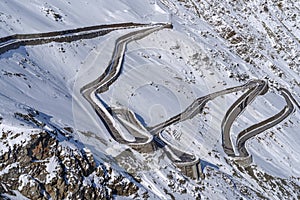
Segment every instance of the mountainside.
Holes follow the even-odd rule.
[[[300,148],[300,111],[300,3],[296,1],[237,1],[229,2],[194,0],[155,0],[129,1],[117,0],[112,3],[103,0],[77,1],[13,1],[0,1],[0,129],[0,197],[7,199],[300,199]]]

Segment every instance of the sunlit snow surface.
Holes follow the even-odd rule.
[[[128,44],[122,72],[119,78],[101,97],[109,106],[125,106],[134,111],[145,126],[156,125],[181,112],[197,98],[219,90],[244,84],[234,78],[229,78],[231,74],[247,74],[249,78],[260,79],[269,78],[270,82],[286,88],[292,92],[296,100],[300,101],[299,50],[299,4],[288,1],[284,2],[282,7],[269,3],[267,13],[263,5],[256,3],[241,3],[234,5],[218,2],[174,1],[116,1],[112,4],[105,1],[56,1],[51,2],[37,1],[24,2],[16,1],[0,1],[0,37],[18,33],[33,33],[67,29],[102,24],[125,22],[153,23],[158,22],[172,22],[174,28],[170,30],[161,30],[142,39]],[[171,142],[183,150],[199,156],[203,161],[207,177],[200,183],[190,180],[182,186],[175,182],[175,189],[169,188],[170,181],[167,177],[171,170],[179,180],[183,178],[167,157],[160,151],[150,154],[141,154],[134,151],[128,156],[121,154],[130,147],[118,143],[111,138],[105,127],[94,111],[82,97],[79,91],[81,87],[100,76],[104,71],[112,55],[115,39],[133,30],[119,30],[98,38],[67,43],[51,43],[43,45],[22,47],[0,55],[1,72],[0,77],[0,115],[3,119],[0,128],[6,130],[24,129],[24,136],[16,141],[12,139],[10,145],[16,142],[28,142],[25,137],[31,125],[14,118],[15,112],[26,113],[31,110],[37,110],[44,116],[41,120],[50,126],[61,128],[70,126],[75,128],[73,136],[91,150],[97,160],[112,162],[117,169],[136,173],[142,180],[141,184],[150,189],[152,197],[167,199],[172,198],[165,193],[164,187],[177,198],[195,198],[193,192],[197,186],[206,186],[201,196],[216,199],[230,199],[246,196],[239,191],[239,184],[245,185],[267,197],[279,199],[281,194],[266,181],[261,183],[247,173],[239,171],[222,150],[220,124],[227,110],[243,92],[235,93],[219,97],[207,104],[202,115],[198,115],[192,119],[168,127],[169,132],[175,131],[177,135],[169,136]],[[246,145],[253,157],[256,173],[261,172],[277,178],[292,180],[299,185],[300,167],[300,140],[299,109],[281,123],[250,140]],[[233,125],[232,134],[233,142],[240,131],[277,113],[284,107],[284,100],[272,87],[267,94],[256,99],[237,120]],[[235,36],[225,35],[232,29],[236,32]],[[0,150],[2,154],[7,150],[5,145],[1,145]],[[234,187],[228,184],[228,179],[238,185]],[[127,166],[126,159],[132,160],[131,166]],[[181,192],[185,187],[189,190],[186,194]],[[62,18],[56,19],[54,13],[59,14]],[[287,187],[289,193],[296,194]],[[233,37],[239,42],[235,45]],[[248,57],[253,61],[247,63]],[[256,192],[250,192],[254,197]]]

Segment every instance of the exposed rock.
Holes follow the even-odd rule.
[[[34,199],[63,199],[67,198],[72,199],[110,199],[114,195],[128,196],[137,193],[139,188],[133,183],[125,177],[118,173],[107,164],[101,164],[97,166],[92,154],[89,150],[85,149],[80,150],[64,146],[62,146],[56,138],[47,132],[36,133],[30,134],[30,142],[26,143],[20,140],[20,144],[14,146],[7,152],[0,152],[0,157],[2,161],[0,165],[0,174],[1,178],[0,191],[0,195],[4,193],[14,195],[14,191],[18,191],[27,198]],[[7,144],[11,138],[17,139],[22,136],[22,133],[15,133],[11,131],[1,133],[0,138],[2,143]]]

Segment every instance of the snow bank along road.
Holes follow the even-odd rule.
[[[0,38],[0,55],[10,50],[19,48],[20,46],[33,45],[39,45],[48,43],[53,42],[70,42],[83,39],[89,39],[101,36],[115,30],[126,29],[131,28],[144,27],[149,26],[148,24],[132,23],[121,23],[119,24],[101,25],[85,27],[81,28],[66,30],[50,32],[43,33],[27,34],[15,34]]]
[[[101,36],[115,30],[133,28],[144,28],[129,33],[122,36],[116,40],[113,55],[109,64],[104,73],[95,80],[84,86],[79,91],[90,104],[104,123],[107,129],[111,135],[117,142],[128,145],[140,152],[152,152],[160,148],[166,153],[173,163],[183,171],[188,177],[199,178],[201,171],[200,160],[196,156],[182,151],[172,144],[162,136],[161,132],[169,125],[193,118],[197,114],[201,113],[207,102],[219,96],[242,90],[248,89],[228,110],[221,124],[222,138],[222,143],[225,153],[229,156],[236,158],[244,164],[251,164],[251,158],[245,147],[246,141],[258,134],[274,126],[279,123],[292,113],[295,109],[295,105],[300,107],[289,91],[283,88],[279,89],[286,102],[286,106],[277,114],[240,132],[237,137],[236,147],[238,151],[238,155],[235,154],[230,136],[230,132],[232,124],[245,109],[257,96],[265,94],[268,90],[268,86],[266,82],[262,80],[252,80],[245,84],[240,86],[230,88],[201,97],[197,99],[181,113],[164,122],[152,127],[144,127],[132,111],[127,108],[111,108],[103,104],[98,94],[105,92],[117,79],[120,74],[122,67],[127,44],[132,41],[141,39],[154,32],[164,28],[173,28],[170,24],[150,24],[122,23],[124,24],[101,25],[68,30],[44,33],[30,34],[18,34],[0,38],[0,54],[27,45],[38,45],[53,42],[70,42],[82,39],[88,39]],[[130,141],[123,137],[119,125],[123,126],[134,138],[134,141]],[[118,126],[115,120],[119,122]]]

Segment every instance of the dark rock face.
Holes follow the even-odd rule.
[[[112,169],[106,164],[101,164],[97,166],[92,154],[87,150],[68,147],[66,145],[62,146],[56,138],[46,132],[29,134],[31,135],[28,143],[21,142],[10,147],[8,151],[0,151],[0,157],[1,161],[0,166],[0,195],[5,194],[14,195],[14,191],[18,191],[27,198],[34,199],[82,199],[111,199],[113,195],[130,196],[128,195],[136,194],[139,188],[132,182]],[[16,133],[10,131],[0,133],[0,139],[3,144],[8,144],[11,138],[21,137],[23,133]]]

